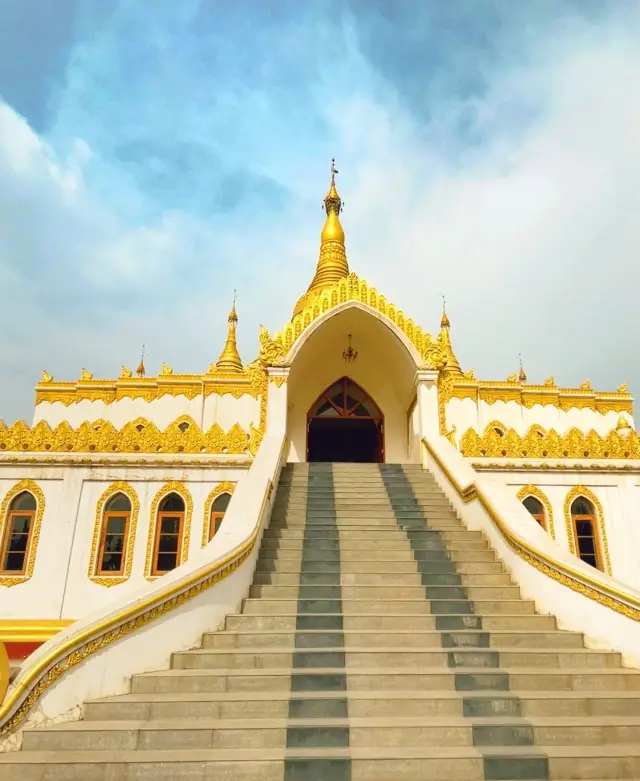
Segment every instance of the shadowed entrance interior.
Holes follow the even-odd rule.
[[[343,377],[324,391],[311,408],[308,414],[307,425],[307,461],[312,462],[383,462],[383,417],[378,407],[363,389],[347,377]]]

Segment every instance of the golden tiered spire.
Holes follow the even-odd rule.
[[[239,355],[236,343],[236,327],[238,320],[235,307],[236,294],[234,290],[233,304],[228,319],[228,333],[225,346],[216,364],[216,368],[220,371],[231,373],[238,373],[243,371],[243,367],[241,359]]]
[[[520,363],[520,369],[519,373],[518,378],[520,382],[524,383],[527,381],[527,377],[525,372],[523,368],[522,358],[521,354],[519,357]]]
[[[453,351],[450,336],[450,322],[446,312],[446,301],[443,295],[443,312],[441,320],[441,329],[439,337],[447,353],[447,362],[441,371],[459,375],[463,375],[458,361]]]
[[[136,375],[139,377],[144,377],[146,372],[144,362],[144,357],[145,347],[143,344],[142,350],[141,359],[139,364],[136,370]]]
[[[339,219],[339,215],[342,210],[342,202],[336,188],[335,175],[339,172],[335,166],[335,159],[332,159],[330,189],[324,200],[324,207],[327,216],[321,235],[321,242],[319,258],[315,274],[306,294],[301,297],[294,308],[294,315],[303,310],[321,292],[349,274],[345,245],[345,234]]]

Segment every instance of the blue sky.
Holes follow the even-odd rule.
[[[330,159],[337,158],[350,266],[427,328],[436,331],[445,293],[459,361],[483,379],[503,379],[517,369],[520,352],[531,382],[553,375],[562,386],[577,386],[588,377],[599,389],[614,389],[625,380],[640,394],[640,227],[640,6],[631,0],[450,0],[350,0],[241,0],[236,3],[199,0],[5,0],[0,6],[0,273],[4,302],[0,315],[0,418],[31,417],[34,385],[43,367],[64,381],[77,379],[83,366],[99,377],[117,377],[122,364],[136,366],[144,342],[151,375],[166,361],[178,372],[203,372],[222,350],[233,289],[238,288],[239,348],[246,363],[256,357],[259,324],[281,328],[314,273]]]

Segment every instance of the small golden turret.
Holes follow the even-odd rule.
[[[450,336],[450,322],[446,312],[446,301],[443,295],[443,312],[441,320],[441,329],[439,339],[445,348],[447,355],[447,360],[442,370],[444,372],[457,375],[462,376],[462,372],[458,361],[453,351]]]
[[[520,363],[520,369],[519,373],[518,378],[521,383],[526,383],[527,379],[527,376],[523,368],[522,358],[521,354],[519,357]]]
[[[300,312],[312,302],[314,298],[327,288],[349,275],[349,269],[346,254],[344,231],[340,222],[339,215],[342,210],[342,202],[336,188],[335,176],[338,172],[335,166],[335,160],[332,160],[330,189],[324,200],[324,207],[327,216],[321,235],[320,253],[315,275],[307,291],[298,301],[294,309],[294,316]]]
[[[136,375],[141,378],[145,376],[146,372],[144,361],[144,357],[145,347],[143,344],[142,350],[141,359],[139,364],[136,370]]]
[[[633,431],[633,429],[628,420],[624,415],[620,415],[617,422],[616,428],[616,432],[621,436],[626,438],[630,436]]]
[[[228,318],[228,333],[225,346],[216,364],[217,370],[227,373],[239,373],[243,371],[243,365],[236,344],[236,327],[238,319],[235,307],[236,294],[234,290],[234,296],[232,308]]]

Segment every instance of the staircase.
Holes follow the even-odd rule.
[[[585,650],[582,635],[557,630],[555,618],[535,614],[533,602],[524,600],[481,534],[466,530],[429,473],[413,465],[297,464],[283,470],[270,527],[265,533],[252,589],[241,614],[228,616],[224,630],[203,635],[203,648],[174,654],[169,670],[133,676],[130,694],[85,703],[84,720],[25,732],[23,751],[0,756],[0,781],[183,781],[435,781],[504,781],[640,779],[640,673],[622,667],[619,653]]]

